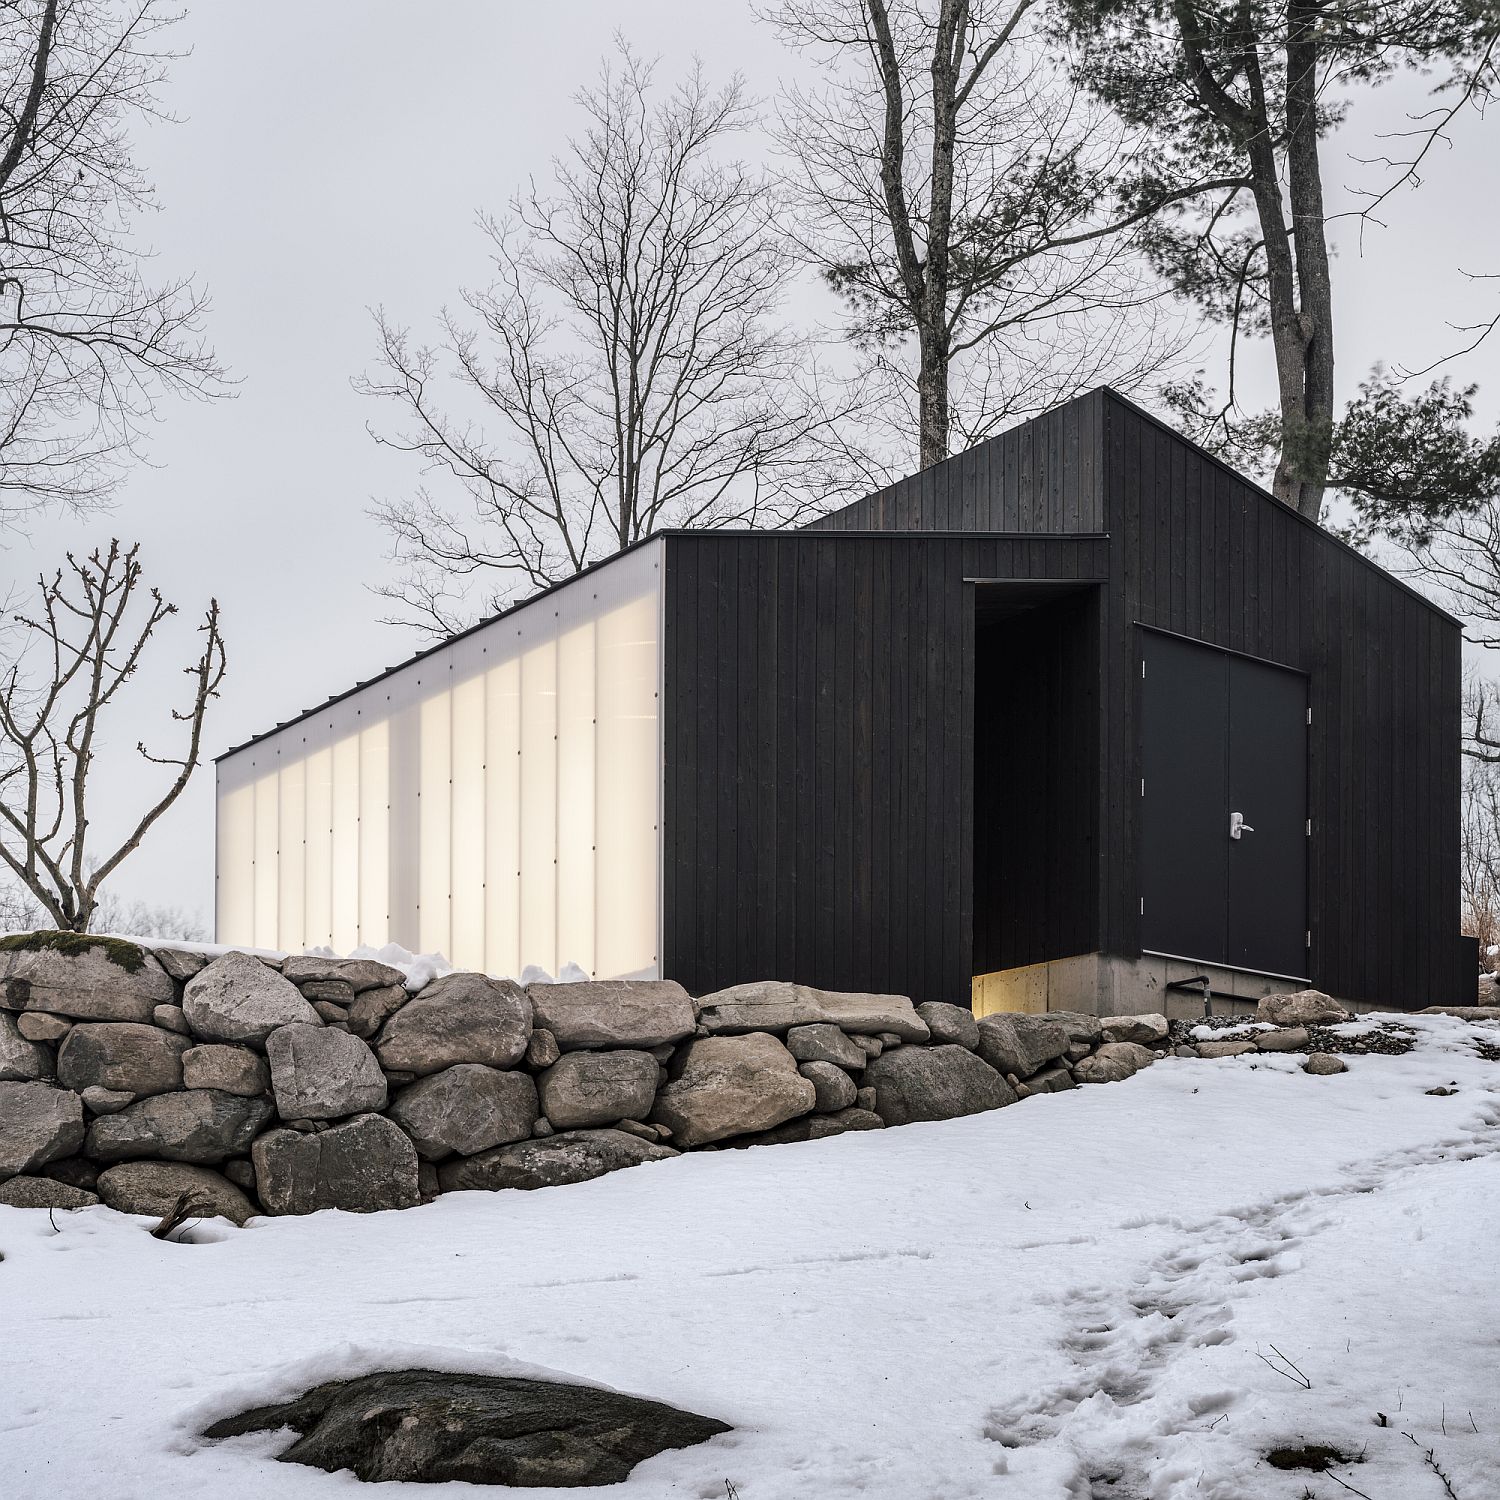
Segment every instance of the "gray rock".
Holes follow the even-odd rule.
[[[1071,1042],[1064,1056],[1069,1064],[1075,1063],[1090,1055],[1097,1044],[1097,1038],[1095,1041],[1080,1040]]]
[[[1064,1066],[1054,1066],[1040,1071],[1029,1079],[1026,1086],[1032,1095],[1044,1092],[1059,1092],[1074,1089],[1078,1085],[1071,1072]]]
[[[885,1047],[877,1037],[869,1035],[855,1035],[850,1038],[865,1053],[866,1061],[873,1058],[880,1056]]]
[[[1095,1084],[1122,1081],[1147,1066],[1154,1060],[1152,1052],[1139,1044],[1127,1042],[1101,1044],[1098,1051],[1074,1065],[1073,1076],[1078,1084]]]
[[[82,1090],[80,1095],[86,1109],[95,1115],[101,1115],[118,1113],[135,1101],[136,1096],[131,1091],[110,1089],[101,1085],[93,1085]]]
[[[346,1012],[355,1000],[355,989],[347,980],[339,979],[305,981],[298,986],[304,997],[316,1006],[320,1002],[332,1003]]]
[[[211,1165],[247,1151],[252,1140],[273,1114],[270,1100],[244,1098],[212,1090],[187,1090],[149,1097],[117,1113],[94,1118],[88,1129],[85,1153],[99,1161],[157,1158]]]
[[[1473,1021],[1490,1020],[1500,1020],[1500,1006],[1460,1006],[1436,1005],[1417,1010],[1414,1014],[1429,1015],[1447,1015],[1455,1018]]]
[[[582,1182],[643,1163],[668,1159],[678,1154],[673,1148],[647,1142],[620,1130],[604,1129],[557,1133],[547,1137],[503,1146],[498,1149],[441,1164],[438,1174],[443,1191],[473,1190],[532,1189]]]
[[[436,1199],[441,1191],[437,1167],[433,1162],[418,1158],[418,1189],[420,1202],[426,1204]]]
[[[227,1180],[248,1196],[255,1192],[255,1177],[253,1164],[249,1158],[241,1157],[226,1161],[220,1169]]]
[[[305,1214],[328,1208],[357,1212],[372,1212],[416,1206],[420,1199],[417,1151],[408,1136],[392,1121],[370,1113],[311,1135],[287,1129],[272,1130],[255,1141],[251,1154],[256,1173],[257,1193],[266,1211],[272,1214]]]
[[[50,1078],[54,1072],[53,1057],[49,1050],[40,1044],[40,1039],[28,1039],[12,1016],[0,1011],[0,1082],[36,1081]],[[21,1021],[32,1020],[32,1016],[22,1015]]]
[[[178,949],[157,947],[152,950],[154,956],[171,978],[179,982],[186,982],[207,966],[211,958],[207,954]]]
[[[568,1052],[539,1076],[538,1083],[542,1111],[558,1130],[600,1127],[622,1119],[643,1120],[651,1111],[658,1085],[658,1065],[648,1052],[636,1050],[604,1052]]]
[[[1257,1004],[1256,1019],[1282,1025],[1312,1026],[1333,1024],[1346,1021],[1351,1018],[1344,1006],[1323,992],[1311,989],[1270,995],[1262,998]]]
[[[874,1113],[877,1100],[876,1090],[872,1087],[862,1086],[856,1092],[856,1107],[862,1111]]]
[[[246,1047],[224,1044],[198,1044],[185,1051],[182,1058],[184,1087],[191,1089],[211,1089],[244,1097],[253,1097],[269,1092],[271,1085],[269,1068],[265,1059]]]
[[[80,1093],[93,1086],[127,1093],[140,1097],[180,1089],[183,1083],[182,1054],[191,1044],[189,1039],[151,1024],[81,1022],[71,1029],[58,1052],[57,1075],[62,1086]]]
[[[192,1217],[223,1217],[240,1226],[257,1211],[242,1190],[217,1171],[177,1162],[144,1160],[119,1163],[99,1174],[97,1194],[107,1206],[120,1212],[162,1218],[174,1210],[183,1193],[207,1212]]]
[[[255,1409],[213,1424],[204,1435],[212,1439],[290,1427],[303,1435],[277,1457],[330,1472],[349,1471],[362,1481],[463,1482],[468,1485],[539,1487],[612,1485],[625,1480],[639,1462],[665,1450],[689,1447],[730,1429],[725,1423],[641,1398],[590,1387],[538,1379],[406,1370],[365,1375],[320,1386],[291,1402]]]
[[[512,1068],[523,1059],[532,1031],[532,1006],[525,992],[511,980],[498,980],[474,973],[455,973],[436,979],[386,1021],[375,1046],[382,1066],[423,1076],[458,1063],[478,1063],[497,1068]]]
[[[538,1115],[537,1087],[529,1073],[502,1071],[478,1064],[459,1064],[416,1081],[398,1093],[387,1114],[411,1136],[419,1156],[434,1162],[455,1153],[468,1156],[529,1137]]]
[[[277,1112],[285,1119],[302,1118],[320,1121],[382,1110],[387,1102],[387,1083],[376,1057],[365,1042],[345,1031],[329,1029],[323,1026],[289,1025],[274,1030],[265,1042]]]
[[[389,1018],[405,1005],[411,996],[402,983],[368,989],[358,993],[354,1003],[349,1009],[348,1024],[352,1033],[364,1040],[372,1039]]]
[[[155,958],[134,944],[113,939],[68,936],[60,940],[81,947],[67,952],[54,948],[0,952],[0,1007],[14,1011],[42,1011],[83,1020],[150,1022],[155,1005],[175,999],[174,984]]]
[[[900,1125],[915,1121],[946,1120],[1002,1107],[1016,1102],[1016,1095],[996,1069],[958,1043],[926,1048],[904,1047],[889,1051],[871,1062],[864,1075],[864,1083],[876,1091],[875,1110],[886,1125]]]
[[[219,957],[186,983],[182,1010],[195,1036],[209,1041],[261,1043],[278,1027],[290,1024],[322,1025],[321,1020],[295,986],[261,961],[237,951]]]
[[[562,1051],[601,1048],[647,1049],[692,1035],[695,1025],[693,1001],[676,981],[635,981],[613,980],[564,984],[534,984],[527,989],[535,1010],[536,1024],[552,1032]]]
[[[154,1008],[152,1020],[155,1025],[169,1031],[186,1036],[191,1036],[191,1030],[180,1005],[174,1004],[162,1004]]]
[[[1067,1032],[1071,1043],[1085,1043],[1090,1049],[1102,1039],[1101,1025],[1098,1016],[1074,1011],[1058,1010],[1045,1012],[1045,1019],[1064,1028]]]
[[[1301,1052],[1307,1049],[1310,1038],[1307,1029],[1302,1027],[1292,1027],[1271,1031],[1256,1032],[1255,1043],[1259,1050],[1267,1052]]]
[[[1199,1057],[1211,1059],[1237,1056],[1256,1051],[1257,1047],[1255,1041],[1240,1039],[1198,1041],[1195,1045]]]
[[[1316,1052],[1309,1055],[1302,1067],[1303,1072],[1316,1076],[1330,1076],[1347,1072],[1347,1066],[1343,1059],[1335,1054]]]
[[[22,1012],[12,1021],[10,1015],[0,1011],[0,1035],[7,1025],[12,1025],[20,1036],[31,1042],[57,1044],[65,1037],[74,1023],[69,1019],[43,1012]]]
[[[91,1192],[95,1189],[100,1170],[97,1165],[79,1156],[58,1159],[47,1163],[41,1169],[41,1174],[53,1180]]]
[[[807,1115],[753,1135],[737,1137],[724,1144],[733,1148],[795,1143],[828,1138],[850,1132],[884,1128],[885,1123],[878,1114],[864,1108],[852,1107],[834,1113]]]
[[[851,1071],[858,1071],[866,1065],[868,1055],[863,1047],[836,1026],[826,1023],[815,1023],[791,1028],[786,1035],[786,1046],[797,1062],[820,1062],[832,1064]]]
[[[315,1010],[326,1025],[337,1025],[346,1029],[349,1012],[344,1006],[324,1000],[313,999],[312,1003]]]
[[[91,1191],[75,1187],[48,1177],[17,1176],[0,1183],[0,1204],[11,1207],[67,1210],[90,1206],[99,1203],[99,1197]]]
[[[928,1027],[935,1045],[960,1045],[972,1051],[977,1050],[979,1037],[977,1020],[968,1008],[942,1002],[925,1002],[915,1007],[917,1013]]]
[[[814,1110],[820,1113],[830,1113],[853,1107],[858,1096],[855,1082],[844,1069],[834,1063],[817,1060],[799,1063],[798,1072],[814,1085],[815,1097]]]
[[[979,1021],[978,1055],[1000,1074],[1012,1073],[1022,1080],[1040,1070],[1055,1059],[1068,1053],[1071,1040],[1067,1028],[1048,1017],[1017,1013],[997,1013],[986,1016]]]
[[[544,1028],[534,1027],[524,1060],[527,1067],[538,1072],[554,1065],[562,1055],[554,1034]]]
[[[390,966],[369,959],[344,959],[303,955],[287,956],[281,965],[281,972],[292,983],[298,985],[332,982],[347,986],[356,994],[372,989],[393,986],[404,986],[405,977],[401,971]]]
[[[1118,1015],[1101,1018],[1100,1025],[1104,1040],[1112,1042],[1131,1042],[1152,1048],[1160,1046],[1166,1041],[1169,1030],[1168,1020],[1163,1014],[1146,1013],[1135,1015]]]
[[[847,1033],[869,1035],[891,1034],[904,1041],[927,1042],[931,1034],[908,998],[902,996],[826,991],[782,981],[760,981],[734,986],[702,997],[698,1003],[698,1021],[711,1035],[734,1035],[754,1032],[783,1033],[795,1026],[820,1023],[836,1025]]]
[[[28,1173],[45,1163],[73,1155],[84,1141],[83,1107],[78,1095],[41,1081],[0,1081],[0,1180]]]
[[[556,1134],[555,1129],[544,1115],[539,1115],[533,1125],[531,1133],[534,1138],[545,1138]]]
[[[1185,1044],[1177,1046],[1173,1050],[1173,1056],[1180,1058],[1196,1058],[1198,1055],[1197,1048],[1190,1044]]]
[[[637,1120],[620,1119],[611,1128],[624,1132],[649,1143],[655,1143],[663,1138],[658,1132],[665,1127],[658,1127]]]
[[[764,1032],[745,1035],[707,1037],[687,1043],[674,1061],[671,1080],[657,1094],[651,1122],[668,1125],[678,1146],[691,1147],[769,1128],[812,1110],[817,1099],[813,1085],[798,1073],[796,1060],[778,1039]]]
[[[652,1056],[659,1064],[664,1065],[668,1063],[674,1055],[676,1048],[676,1043],[663,1043],[647,1049]]]

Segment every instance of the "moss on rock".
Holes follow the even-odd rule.
[[[67,956],[79,956],[92,949],[99,949],[105,957],[129,974],[138,973],[145,965],[146,953],[140,945],[121,939],[84,933],[57,931],[39,931],[27,934],[16,934],[0,938],[0,952],[34,952],[55,951]]]

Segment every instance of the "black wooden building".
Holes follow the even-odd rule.
[[[1472,1000],[1475,950],[1459,938],[1460,627],[1420,595],[1120,397],[1100,389],[795,532],[667,532],[497,616],[219,758],[219,939],[267,946],[396,941],[502,974],[579,959],[590,973],[662,973],[700,993],[761,977],[975,1004],[978,1009],[1144,1010],[1201,1005],[1204,984],[1226,1003],[1309,983],[1350,1002],[1407,1007]]]
[[[1216,994],[1245,998],[1307,982],[1348,1001],[1409,1007],[1472,1000],[1473,948],[1459,938],[1460,626],[1415,591],[1114,393],[1100,389],[793,533],[673,533],[665,550],[661,970],[698,992],[759,976],[976,1003],[981,1009],[1159,1009],[1175,983],[1206,975]]]

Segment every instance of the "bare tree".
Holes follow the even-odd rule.
[[[1391,380],[1376,373],[1341,419],[1335,389],[1333,274],[1324,183],[1324,141],[1347,113],[1347,91],[1405,73],[1439,72],[1438,104],[1400,133],[1395,153],[1371,164],[1382,176],[1356,212],[1369,222],[1395,190],[1418,183],[1422,162],[1462,111],[1483,103],[1495,86],[1499,14],[1489,0],[1177,0],[1060,0],[1067,31],[1080,48],[1077,76],[1146,138],[1123,181],[1122,205],[1153,216],[1148,248],[1172,287],[1229,329],[1228,386],[1221,404],[1202,381],[1182,383],[1174,397],[1200,438],[1271,470],[1273,494],[1316,521],[1330,485],[1375,508],[1377,530],[1404,507],[1428,508],[1432,491],[1422,483],[1409,495],[1404,482],[1424,467],[1423,439],[1435,414],[1457,420],[1436,389],[1407,410]],[[1236,389],[1238,345],[1244,336],[1268,336],[1273,349],[1279,398],[1275,412],[1243,421]],[[1368,462],[1345,462],[1373,432],[1391,462],[1375,473]],[[1448,511],[1477,500],[1460,469],[1437,504]]]
[[[783,36],[833,70],[828,86],[787,94],[780,136],[797,200],[800,248],[850,310],[849,334],[886,399],[875,406],[890,438],[905,438],[895,462],[909,466],[912,432],[918,461],[924,468],[946,456],[955,437],[966,443],[1104,381],[1133,388],[1156,374],[1179,351],[1180,339],[1156,308],[1159,288],[1138,257],[1124,221],[1107,222],[1114,165],[1125,147],[1125,131],[1047,57],[1032,26],[1033,0],[784,0],[767,14]]]
[[[1495,685],[1472,676],[1465,688],[1466,729],[1469,735],[1461,785],[1461,880],[1464,931],[1478,939],[1482,956],[1500,943],[1500,745],[1494,736]],[[1485,968],[1493,967],[1491,960],[1485,960]]]
[[[131,116],[157,116],[155,92],[171,54],[162,49],[162,32],[177,18],[150,0],[13,0],[0,8],[0,526],[16,523],[39,505],[85,510],[109,498],[163,391],[213,394],[222,388],[223,373],[198,333],[205,300],[189,280],[150,285],[143,275],[143,253],[131,234],[133,222],[151,203],[151,192],[132,158],[124,128]]]
[[[144,589],[138,544],[125,548],[116,540],[81,562],[69,553],[66,567],[38,580],[38,609],[14,617],[26,644],[0,682],[0,863],[38,900],[59,930],[88,931],[105,881],[183,791],[201,759],[203,718],[224,676],[225,658],[217,601],[211,601],[199,630],[204,637],[201,655],[185,670],[193,685],[187,708],[171,710],[171,719],[186,726],[184,746],[177,755],[155,755],[141,742],[136,750],[149,765],[165,767],[170,779],[110,852],[98,856],[89,848],[89,781],[99,743],[101,720],[136,672],[148,644],[177,609],[155,589]],[[42,662],[35,681],[23,675],[29,648]]]
[[[391,532],[405,576],[386,592],[407,617],[435,633],[451,633],[474,603],[492,611],[514,593],[558,581],[666,526],[717,526],[789,519],[807,503],[817,453],[810,440],[838,415],[819,402],[804,346],[774,320],[789,272],[774,194],[765,177],[725,155],[753,118],[738,78],[714,91],[697,67],[665,98],[654,87],[653,68],[622,47],[620,61],[579,97],[589,128],[555,165],[554,189],[531,188],[512,201],[510,220],[481,219],[492,246],[495,280],[486,290],[464,293],[462,312],[443,311],[441,346],[418,345],[404,328],[377,314],[380,367],[357,386],[400,410],[401,426],[374,432],[384,445],[416,455],[466,496],[459,506],[426,490],[376,506],[375,515]]]

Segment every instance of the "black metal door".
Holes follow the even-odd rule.
[[[1148,951],[1294,977],[1306,975],[1306,684],[1302,675],[1167,635],[1143,632],[1141,801],[1142,947]]]

